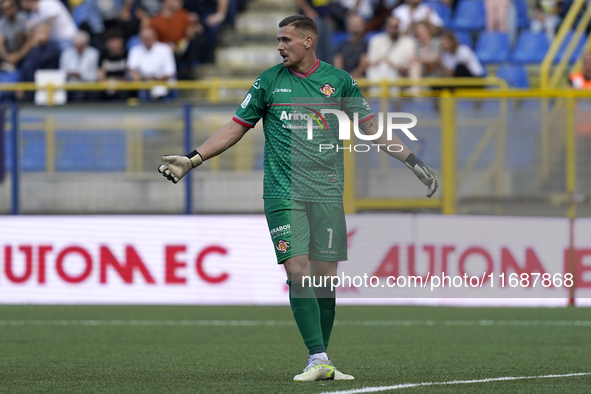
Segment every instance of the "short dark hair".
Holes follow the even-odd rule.
[[[294,28],[307,31],[313,34],[315,38],[319,38],[319,32],[317,27],[314,21],[309,17],[305,15],[301,15],[293,15],[285,18],[279,23],[279,27],[284,27],[292,24]]]
[[[120,27],[119,26],[116,26],[109,28],[104,34],[103,40],[107,41],[111,39],[125,39],[125,34],[124,30]]]
[[[454,54],[460,44],[454,32],[450,30],[444,30],[441,34],[442,39],[443,38],[447,38],[451,43]]]

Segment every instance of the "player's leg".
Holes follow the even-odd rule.
[[[344,210],[342,203],[309,203],[308,211],[310,212],[310,258],[312,262],[311,271],[318,279],[323,278],[323,283],[327,282],[325,277],[331,277],[337,275],[338,262],[347,260],[347,233]],[[328,286],[315,288],[320,309],[324,344],[327,348],[334,322],[335,310],[335,294],[328,281]]]
[[[287,274],[290,291],[290,303],[294,317],[305,344],[308,348],[309,354],[306,367],[302,373],[295,376],[293,381],[310,381],[331,379],[335,378],[336,369],[331,365],[330,360],[325,350],[319,304],[316,298],[314,290],[309,280],[302,280],[312,276],[310,263],[307,255],[293,256],[283,263]]]
[[[325,354],[325,349],[321,326],[321,318],[319,306],[312,286],[309,280],[303,280],[303,278],[310,278],[312,274],[309,260],[307,255],[299,255],[287,259],[283,263],[287,275],[289,288],[289,298],[292,311],[296,322],[305,344],[309,351],[310,356],[317,354]]]
[[[334,378],[334,368],[326,364],[328,358],[325,351],[320,321],[320,310],[310,281],[304,281],[305,277],[311,278],[311,270],[308,258],[308,251],[310,235],[308,217],[304,206],[299,203],[276,199],[265,199],[265,212],[276,254],[278,263],[284,265],[288,279],[290,304],[296,323],[309,352],[310,358],[304,373],[295,376],[293,380],[304,381],[330,379]]]
[[[326,349],[329,343],[334,323],[336,306],[336,297],[335,290],[331,288],[331,278],[337,275],[338,262],[347,260],[347,233],[344,210],[342,203],[310,203],[309,211],[310,215],[310,230],[311,234],[310,247],[311,270],[317,281],[321,278],[325,286],[314,288],[320,310],[321,326],[323,337],[323,343]],[[342,373],[335,368],[335,380],[352,380],[353,376]]]
[[[335,316],[336,298],[334,289],[331,289],[329,280],[328,285],[321,288],[314,288],[315,293],[319,307],[320,313],[320,320],[324,347],[327,349],[332,331],[334,323]],[[311,262],[311,269],[312,275],[317,279],[317,284],[326,277],[332,277],[337,275],[338,262],[330,262],[312,259]]]

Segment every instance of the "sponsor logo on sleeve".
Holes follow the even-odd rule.
[[[251,98],[252,97],[250,93],[248,93],[241,104],[241,107],[244,109],[248,105]]]
[[[255,80],[252,86],[253,87],[256,89],[260,89],[260,85],[261,81],[260,78],[259,78]]]

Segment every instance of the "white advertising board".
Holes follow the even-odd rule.
[[[221,216],[38,216],[1,217],[0,236],[0,303],[7,304],[237,304],[288,304],[284,269],[275,263],[275,256],[264,215],[225,215]],[[569,289],[564,286],[569,267],[569,222],[562,218],[540,218],[381,214],[348,215],[349,261],[341,263],[339,270],[344,282],[337,289],[340,304],[376,304],[561,306],[567,304]],[[580,274],[576,279],[578,297],[591,296],[591,231],[591,219],[580,219],[576,226],[574,261]],[[358,282],[347,285],[345,279],[365,276],[377,278],[370,284]],[[544,281],[544,274],[551,278]]]

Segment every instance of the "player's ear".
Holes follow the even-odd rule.
[[[311,48],[314,44],[314,37],[311,35],[307,35],[304,40],[304,45],[305,43],[306,48]]]

